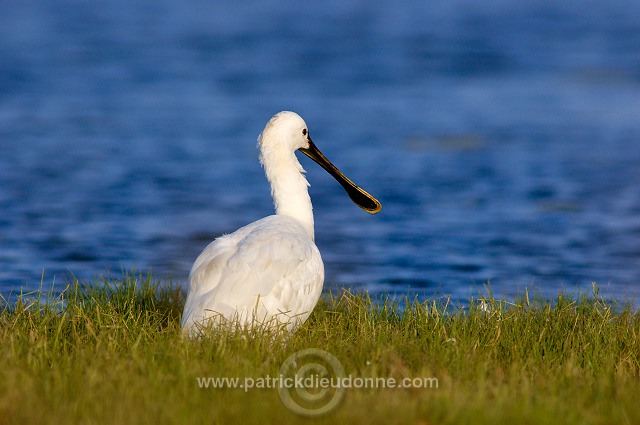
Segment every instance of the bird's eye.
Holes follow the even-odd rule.
[[[308,132],[306,128],[302,130],[303,137],[304,136],[306,136]]]

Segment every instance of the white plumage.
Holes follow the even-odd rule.
[[[203,327],[236,324],[245,327],[265,326],[271,328],[284,328],[293,331],[308,318],[320,296],[324,280],[324,267],[319,251],[314,242],[314,225],[311,202],[303,169],[295,155],[295,151],[299,150],[322,166],[339,181],[354,202],[373,215],[382,208],[379,202],[348,179],[322,155],[312,142],[305,122],[296,113],[284,111],[274,115],[258,138],[261,162],[270,185],[276,213],[241,228],[233,233],[218,238],[208,245],[195,261],[191,270],[187,297],[182,320],[183,330],[191,335]]]

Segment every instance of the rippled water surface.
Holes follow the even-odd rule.
[[[425,297],[447,295],[464,299],[487,291],[483,285],[490,280],[494,295],[510,297],[531,286],[545,297],[564,291],[589,290],[594,280],[612,297],[640,302],[640,5],[631,1],[584,2],[452,1],[430,2],[337,1],[185,2],[50,2],[41,0],[5,4],[0,18],[0,292],[52,285],[62,289],[72,273],[84,280],[133,268],[183,283],[196,255],[212,238],[273,212],[269,189],[257,159],[256,137],[272,114],[287,108],[304,116],[317,146],[352,179],[383,202],[383,212],[372,217],[355,207],[329,175],[306,158],[301,158],[309,176],[316,220],[316,239],[326,264],[327,287],[349,287]]]

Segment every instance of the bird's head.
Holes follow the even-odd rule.
[[[353,202],[369,213],[374,214],[378,213],[382,207],[379,201],[364,190],[356,185],[326,158],[313,142],[310,136],[308,128],[304,120],[296,112],[283,111],[276,114],[271,118],[258,138],[258,145],[263,157],[279,158],[283,156],[287,156],[298,150],[316,162],[337,180],[343,187]]]

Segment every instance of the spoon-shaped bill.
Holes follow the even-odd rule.
[[[309,138],[309,148],[300,148],[299,150],[318,164],[330,174],[343,186],[351,200],[361,208],[371,214],[375,214],[379,212],[382,207],[379,201],[364,190],[356,185],[326,158]]]

